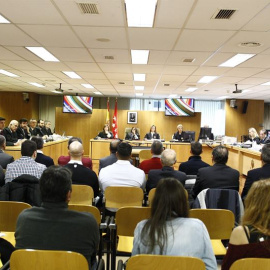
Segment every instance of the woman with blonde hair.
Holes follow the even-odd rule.
[[[254,182],[245,200],[245,212],[242,221],[242,225],[235,228],[231,235],[227,253],[224,258],[221,270],[229,270],[231,265],[237,260],[244,258],[270,258],[270,201],[269,197],[270,191],[270,179],[267,179]]]
[[[256,142],[258,144],[260,143],[260,139],[257,132],[255,128],[251,127],[248,131],[249,131],[249,140],[252,142]]]

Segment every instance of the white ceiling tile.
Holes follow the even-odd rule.
[[[245,77],[249,77],[259,73],[263,71],[263,69],[257,68],[241,68],[235,67],[237,68],[231,69],[225,73],[225,76]]]
[[[125,64],[114,64],[100,63],[99,65],[100,67],[104,73],[111,72],[113,71],[119,73],[117,72],[122,73],[132,73],[132,65],[130,64],[131,65]]]
[[[83,48],[61,48],[49,47],[51,48],[47,48],[55,57],[61,61],[81,62],[94,62],[90,54],[87,49]]]
[[[11,52],[7,49],[3,48],[5,47],[0,47],[0,61],[3,60],[23,60],[23,58],[21,58],[21,57],[17,55],[12,52]]]
[[[131,55],[130,50],[126,50],[110,49],[91,49],[89,50],[96,62],[100,63],[123,64],[130,64],[131,62]],[[105,56],[113,57],[115,59],[105,59]]]
[[[28,70],[40,70],[40,68],[38,66],[31,63],[27,61],[12,61],[2,60],[1,62],[6,65],[11,67],[15,69]]]
[[[173,66],[167,65],[164,69],[164,73],[162,74],[168,74],[175,75],[177,74],[182,76],[187,75],[191,75],[196,69],[196,67],[192,66]]]
[[[66,64],[72,71],[80,73],[78,72],[82,71],[95,72],[99,72],[100,70],[97,64],[93,63],[82,63],[70,62],[66,62]]]
[[[64,63],[58,62],[54,62],[38,61],[32,61],[32,63],[45,70],[50,71],[67,71],[69,69]]]

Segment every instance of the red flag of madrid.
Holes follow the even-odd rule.
[[[115,106],[114,115],[113,117],[112,130],[114,138],[118,138],[118,132],[117,117],[117,99],[116,97]]]

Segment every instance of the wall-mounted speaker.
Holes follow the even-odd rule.
[[[230,101],[230,106],[231,108],[235,108],[236,109],[237,108],[236,101],[237,100],[233,99],[231,100]]]
[[[245,114],[246,114],[248,106],[248,101],[244,101],[243,104],[243,108],[242,113]]]
[[[28,103],[30,99],[29,98],[29,93],[22,93],[23,95],[23,101],[27,103]]]

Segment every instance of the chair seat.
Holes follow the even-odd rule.
[[[134,237],[128,236],[119,236],[118,244],[117,249],[118,252],[124,252],[131,253],[133,248],[133,241]]]
[[[215,239],[213,240],[211,240],[212,247],[215,255],[217,256],[221,255],[225,255],[227,251],[227,250],[222,243],[221,240]]]

